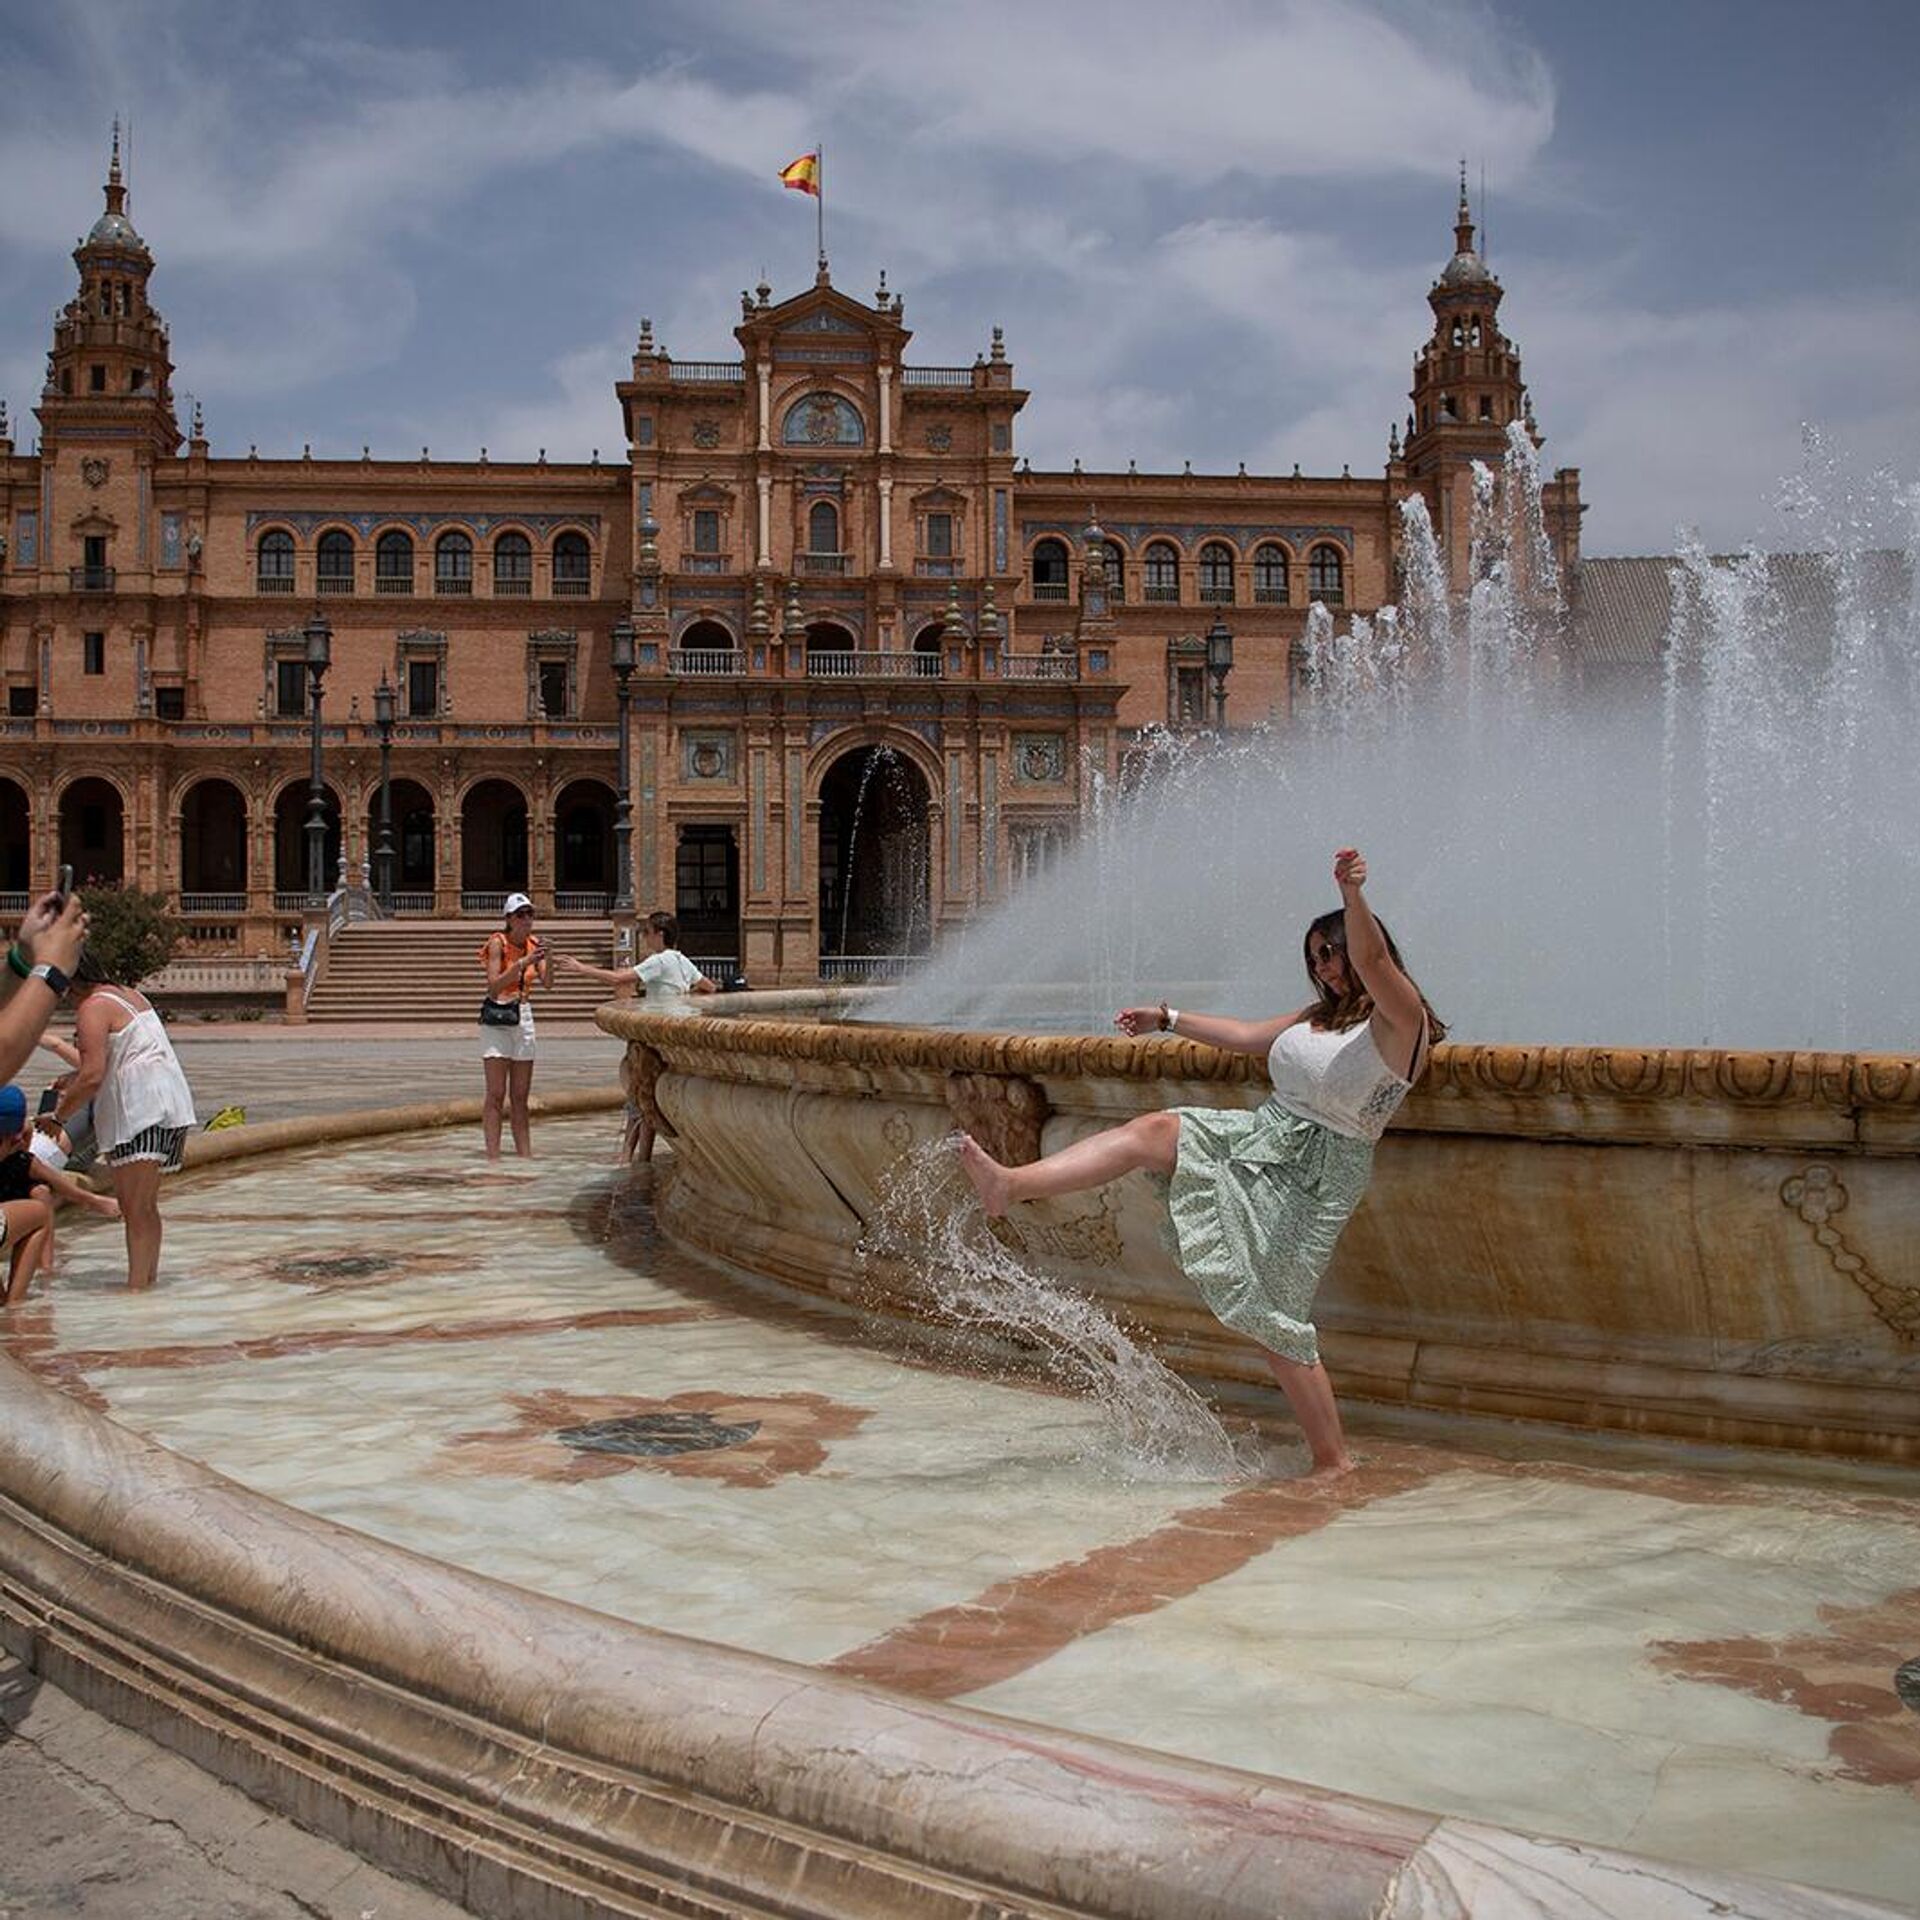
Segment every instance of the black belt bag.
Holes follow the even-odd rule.
[[[520,1023],[520,1003],[499,1001],[486,996],[480,1004],[479,1024],[492,1027],[517,1027]]]

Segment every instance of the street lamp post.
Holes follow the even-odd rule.
[[[634,903],[632,865],[632,806],[629,726],[630,678],[635,666],[635,631],[631,620],[623,615],[611,628],[611,660],[616,683],[617,719],[617,792],[614,826],[616,870],[614,912],[631,911]]]
[[[1226,728],[1226,682],[1233,665],[1234,636],[1217,613],[1205,636],[1206,664],[1213,683],[1215,732],[1224,733]]]
[[[305,653],[311,710],[310,731],[310,793],[306,830],[309,905],[324,901],[328,894],[325,853],[326,828],[323,768],[322,709],[324,677],[330,665],[332,629],[323,612],[317,608],[304,627]]]
[[[383,909],[390,912],[392,905],[394,850],[392,844],[390,758],[395,715],[395,688],[389,683],[383,667],[382,677],[373,693],[375,720],[380,742],[380,777],[378,837],[375,854],[375,881],[376,895]]]

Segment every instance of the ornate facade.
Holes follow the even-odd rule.
[[[1366,612],[1395,597],[1399,500],[1422,491],[1461,577],[1473,461],[1499,458],[1508,422],[1532,416],[1462,192],[1454,254],[1429,296],[1433,328],[1416,361],[1406,437],[1368,477],[1035,472],[1016,453],[1023,391],[998,335],[970,367],[914,365],[899,295],[851,299],[827,274],[791,299],[743,293],[734,358],[675,360],[645,323],[616,403],[628,453],[619,464],[475,461],[214,457],[196,413],[183,437],[173,409],[169,336],[147,297],[155,260],[129,219],[116,149],[102,216],[75,254],[80,289],[56,322],[34,451],[19,451],[0,410],[0,889],[12,904],[57,868],[173,892],[200,952],[278,952],[308,907],[309,691],[302,630],[319,608],[333,634],[322,709],[328,872],[372,860],[382,764],[375,686],[395,692],[389,766],[396,912],[491,915],[505,889],[524,885],[548,911],[603,916],[617,903],[677,905],[694,952],[737,959],[756,983],[803,981],[926,944],[1051,860],[1072,835],[1093,773],[1113,773],[1142,729],[1202,727],[1218,716],[1203,635],[1218,620],[1234,635],[1226,724],[1286,720],[1296,647],[1313,600]],[[1578,559],[1578,472],[1562,469],[1547,487],[1548,523],[1566,566]],[[634,666],[625,683],[631,826],[622,814],[614,634],[631,622]]]

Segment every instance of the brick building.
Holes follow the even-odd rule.
[[[1462,192],[1453,255],[1431,290],[1405,436],[1367,477],[1034,472],[1016,451],[1025,401],[998,334],[970,367],[918,366],[898,294],[851,299],[826,272],[793,298],[746,294],[728,359],[675,360],[643,321],[630,373],[611,397],[628,451],[619,464],[213,456],[196,413],[184,437],[173,408],[169,335],[148,299],[154,256],[129,220],[116,146],[102,215],[75,253],[80,286],[55,326],[34,451],[19,450],[0,411],[0,890],[13,905],[67,861],[81,877],[123,878],[176,895],[197,952],[278,953],[309,907],[310,697],[306,631],[320,615],[331,634],[321,704],[326,875],[357,872],[378,850],[382,749],[375,689],[390,688],[391,906],[397,915],[490,916],[513,886],[562,916],[676,904],[694,952],[738,959],[757,983],[805,981],[927,943],[1049,861],[1072,835],[1094,770],[1113,774],[1141,729],[1209,723],[1204,633],[1219,621],[1234,635],[1227,724],[1285,719],[1310,602],[1366,611],[1394,598],[1399,500],[1422,491],[1461,578],[1472,462],[1499,458],[1508,422],[1532,415]],[[1547,487],[1548,524],[1567,567],[1578,558],[1578,472],[1563,469]],[[620,806],[622,699],[631,809]]]

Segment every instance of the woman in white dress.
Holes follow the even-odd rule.
[[[1295,1012],[1254,1022],[1157,1006],[1125,1009],[1115,1022],[1128,1035],[1167,1030],[1230,1051],[1267,1055],[1273,1094],[1258,1110],[1179,1108],[1141,1116],[1023,1167],[1005,1168],[969,1138],[960,1158],[990,1217],[1015,1202],[1092,1188],[1135,1169],[1164,1173],[1181,1264],[1217,1318],[1259,1342],[1309,1445],[1315,1475],[1341,1474],[1350,1467],[1335,1397],[1321,1361],[1310,1306],[1339,1234],[1365,1191],[1376,1141],[1446,1030],[1402,966],[1398,950],[1365,901],[1366,863],[1356,849],[1341,849],[1333,864],[1343,906],[1312,921],[1302,946],[1315,1001]]]
[[[180,1168],[186,1136],[197,1125],[191,1090],[158,1014],[138,990],[111,982],[90,951],[82,951],[71,982],[79,1065],[65,1081],[56,1105],[35,1123],[49,1133],[65,1125],[91,1098],[99,1157],[109,1167],[122,1217],[127,1250],[129,1289],[142,1290],[154,1284],[163,1233],[159,1202],[161,1177]]]

